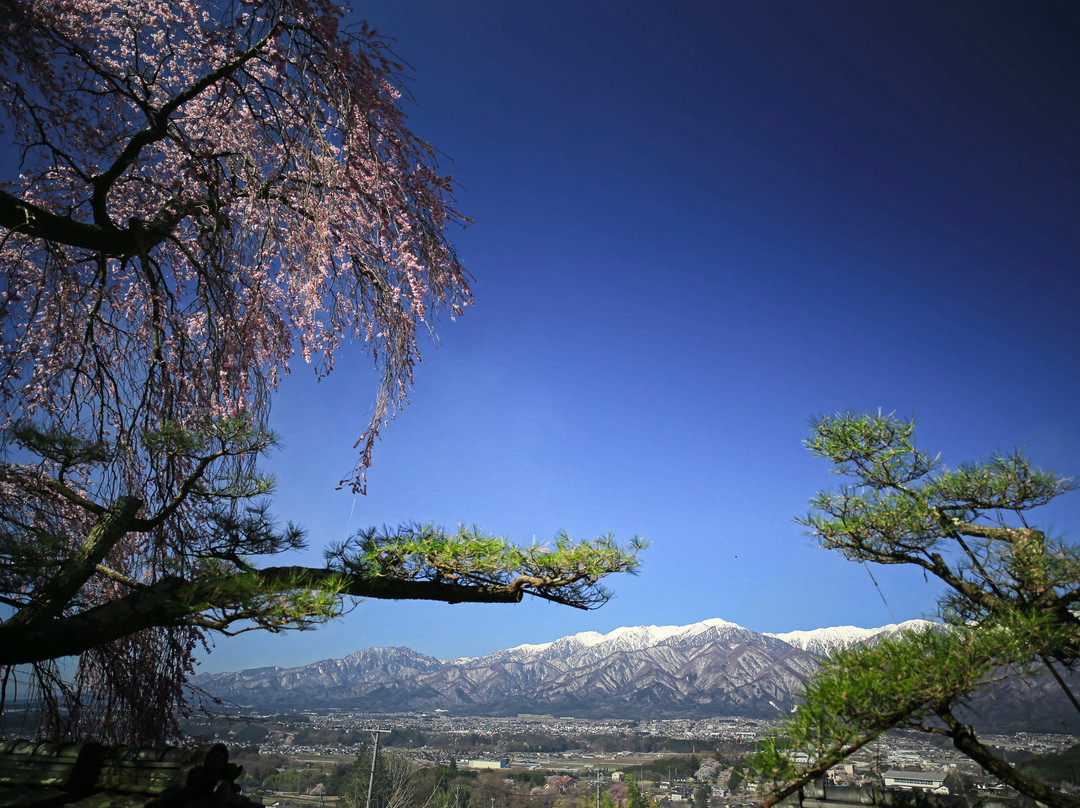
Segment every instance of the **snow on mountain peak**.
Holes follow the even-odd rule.
[[[890,636],[903,631],[927,627],[935,624],[925,620],[911,620],[898,624],[891,624],[875,628],[863,628],[852,626],[842,626],[823,628],[812,630],[800,630],[783,633],[765,633],[765,635],[785,642],[802,650],[821,655],[825,655],[839,649],[865,642],[878,635]]]
[[[587,631],[563,637],[547,643],[523,644],[487,655],[501,660],[583,653],[607,653],[613,651],[635,651],[660,645],[670,641],[677,642],[691,639],[712,630],[725,630],[747,631],[737,624],[717,617],[686,625],[644,626],[620,627],[606,633]],[[902,623],[867,629],[851,626],[844,626],[783,633],[764,633],[760,636],[773,638],[818,656],[827,655],[840,648],[867,641],[879,634],[891,635],[903,630],[931,625],[928,621],[913,620]],[[455,665],[471,663],[480,658],[453,659]]]
[[[609,645],[625,649],[640,649],[654,646],[672,638],[689,638],[703,633],[711,629],[742,629],[737,624],[718,618],[711,618],[693,624],[678,626],[645,626],[619,627],[605,634],[595,631],[586,631],[564,637],[551,642],[536,644],[522,644],[498,653],[513,655],[537,655],[549,650],[556,650],[569,647],[590,648]]]

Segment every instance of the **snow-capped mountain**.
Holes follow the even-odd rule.
[[[797,704],[805,678],[815,672],[824,656],[855,643],[872,643],[882,636],[934,624],[916,620],[869,630],[850,626],[762,635],[722,619],[710,619],[684,626],[643,626],[620,628],[607,633],[585,632],[542,644],[521,645],[480,657],[444,661],[404,648],[369,648],[341,658],[288,669],[274,667],[196,676],[195,683],[209,693],[238,705],[270,709],[337,707],[363,712],[423,711],[441,709],[461,714],[494,715],[545,712],[583,717],[641,717],[774,716]],[[997,730],[1073,731],[1079,727],[1063,724],[1062,716],[1070,714],[1051,676],[1010,680],[972,701],[972,722]]]
[[[617,628],[605,635],[592,630],[565,637],[549,643],[517,646],[499,653],[521,652],[522,654],[539,655],[549,650],[558,653],[558,649],[570,647],[593,648],[605,648],[611,650],[638,650],[642,648],[657,645],[672,639],[688,638],[700,635],[710,630],[724,631],[733,630],[746,631],[738,625],[718,618],[714,618],[683,626],[642,626]]]
[[[768,633],[764,636],[773,637],[817,656],[823,657],[854,645],[870,643],[884,637],[889,637],[905,631],[927,628],[938,625],[929,621],[916,619],[872,629],[846,626],[782,633]]]
[[[802,637],[760,634],[725,620],[711,619],[683,626],[643,626],[619,628],[608,633],[584,632],[542,644],[522,645],[480,657],[443,661],[403,648],[364,649],[339,660],[327,660],[293,669],[267,668],[197,677],[197,684],[210,693],[239,704],[266,707],[290,705],[335,706],[374,711],[445,709],[466,713],[493,714],[546,711],[577,715],[616,716],[641,715],[643,710],[666,715],[771,715],[796,703],[802,682],[817,666],[815,645],[799,646]],[[879,630],[835,629],[831,648],[845,635],[852,641],[871,639]]]
[[[683,626],[642,626],[617,628],[606,634],[593,631],[583,632],[543,644],[527,644],[496,652],[484,657],[455,660],[451,664],[474,664],[481,661],[518,662],[542,660],[572,660],[577,665],[605,659],[616,653],[637,653],[654,647],[695,647],[714,642],[742,642],[759,643],[776,648],[775,643],[770,644],[762,635],[725,620],[715,618]]]

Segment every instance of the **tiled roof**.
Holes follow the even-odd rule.
[[[105,747],[97,744],[43,743],[20,740],[0,742],[0,808],[139,808],[150,805],[160,808],[251,808],[256,805],[239,795],[234,783],[242,769],[228,761],[228,752],[224,745],[216,744],[187,748],[144,749],[127,747]]]

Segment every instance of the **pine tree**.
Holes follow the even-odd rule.
[[[835,463],[835,471],[853,481],[836,491],[818,494],[802,523],[824,546],[858,562],[911,565],[944,583],[945,593],[938,603],[942,627],[908,633],[870,647],[857,647],[831,657],[806,685],[803,704],[767,739],[755,760],[756,772],[772,786],[767,803],[771,805],[892,728],[912,729],[950,739],[955,747],[1008,785],[1053,808],[1076,808],[1080,801],[1015,768],[978,738],[959,710],[970,695],[1002,677],[1041,674],[1053,677],[1077,712],[1080,704],[1058,669],[1072,669],[1080,660],[1080,550],[1029,525],[1027,513],[1074,488],[1073,480],[1037,468],[1020,453],[997,455],[952,469],[915,447],[914,423],[889,416],[847,413],[817,420],[807,444],[812,453]],[[810,764],[799,768],[792,763],[796,752],[809,754]]]

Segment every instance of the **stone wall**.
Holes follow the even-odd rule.
[[[234,782],[241,768],[229,762],[227,749],[221,743],[189,748],[142,749],[127,747],[106,747],[96,744],[47,743],[18,740],[0,743],[0,805],[51,808],[62,806],[131,808],[152,803],[163,808],[174,806],[198,806],[202,808],[252,805],[237,794]]]

